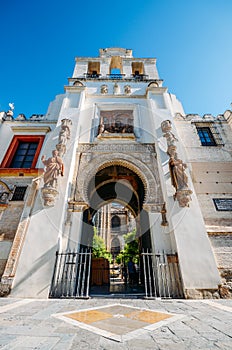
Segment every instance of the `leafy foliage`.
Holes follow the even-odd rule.
[[[126,265],[130,259],[131,258],[132,258],[134,263],[137,263],[139,259],[139,245],[138,240],[136,237],[136,229],[133,230],[133,231],[123,235],[125,242],[124,250],[120,252],[116,259],[116,262],[119,263],[123,261]]]
[[[99,236],[98,235],[96,231],[94,232],[93,241],[93,245],[92,249],[93,257],[96,258],[102,257],[108,259],[110,262],[112,259],[112,258],[111,254],[107,251],[104,240]]]

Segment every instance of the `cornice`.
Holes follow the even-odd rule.
[[[16,125],[11,125],[11,128],[14,133],[24,133],[28,134],[29,133],[38,133],[45,134],[51,131],[51,128],[48,126],[36,125],[32,126]]]

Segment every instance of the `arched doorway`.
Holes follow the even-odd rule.
[[[87,297],[94,294],[92,277],[100,271],[100,294],[117,293],[110,288],[110,261],[100,256],[102,271],[97,263],[95,272],[93,268],[94,263],[92,259],[95,228],[95,216],[103,207],[115,203],[121,206],[135,218],[136,227],[135,235],[131,241],[137,243],[136,252],[122,258],[121,262],[125,268],[124,262],[131,258],[140,264],[140,274],[136,282],[127,288],[129,282],[128,276],[122,275],[127,280],[128,284],[123,283],[117,292],[132,294],[142,294],[148,297],[168,297],[172,296],[179,297],[183,295],[182,286],[178,262],[178,254],[174,251],[167,252],[158,250],[155,246],[155,236],[156,232],[160,233],[160,227],[165,221],[161,210],[163,206],[158,183],[147,168],[138,160],[138,167],[132,161],[116,159],[112,154],[113,159],[109,161],[98,159],[100,166],[96,167],[96,162],[90,162],[84,177],[82,171],[76,186],[74,200],[70,203],[73,208],[73,219],[75,219],[71,225],[71,232],[78,235],[78,239],[75,240],[76,246],[75,250],[68,250],[57,254],[51,286],[50,297]],[[111,254],[111,243],[118,247],[118,242],[110,240],[110,245],[106,247],[107,253]],[[119,220],[113,224],[108,220],[110,228],[116,224],[114,228],[117,232]],[[153,215],[153,210],[157,219],[154,226]],[[113,270],[115,270],[114,261],[113,262]],[[158,199],[160,204],[156,204]]]
[[[89,182],[88,191],[89,207],[85,210],[83,218],[84,222],[82,233],[81,248],[92,248],[96,241],[95,235],[98,234],[105,244],[105,249],[101,256],[93,254],[93,258],[91,274],[91,281],[92,287],[90,293],[94,294],[103,293],[141,293],[143,289],[143,279],[141,266],[142,262],[139,255],[143,248],[151,250],[151,242],[148,218],[145,218],[146,213],[143,209],[143,205],[145,197],[145,188],[141,177],[128,167],[117,164],[112,164],[101,169],[99,169]],[[118,203],[118,205],[133,216],[135,221],[135,226],[134,235],[130,242],[126,243],[127,251],[123,250],[119,238],[117,230],[120,230],[121,221],[119,215],[113,215],[111,219],[108,213],[102,211],[103,207],[108,207],[113,203]],[[137,266],[136,275],[134,280],[129,279],[128,270],[128,263],[130,259]],[[104,230],[99,233],[96,226],[96,214],[102,212],[99,227],[105,225]],[[120,286],[116,286],[115,278],[109,278],[115,275],[117,269],[120,276],[120,282],[117,278],[117,281]],[[109,276],[108,282],[105,276],[105,269],[109,268],[108,274]],[[108,238],[111,232],[115,235],[111,237],[111,242],[108,246]],[[129,234],[129,226],[124,234]],[[105,257],[107,249],[110,257]],[[102,259],[109,261],[109,264]],[[136,249],[132,249],[133,244]],[[108,214],[108,222],[106,218]]]

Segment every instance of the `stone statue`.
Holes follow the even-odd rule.
[[[70,137],[70,130],[68,126],[66,125],[62,125],[61,128],[61,130],[59,134],[59,140],[58,144],[61,144],[66,145],[68,139],[69,141]]]
[[[186,174],[185,175],[185,170],[187,167],[187,166],[182,160],[177,158],[177,153],[175,156],[171,156],[169,161],[169,165],[171,178],[172,184],[176,189],[177,190],[185,189],[188,188],[188,178]]]
[[[167,145],[170,146],[174,145],[176,140],[177,142],[178,140],[173,133],[169,131],[170,132],[166,132],[163,136],[165,137],[167,141]]]
[[[188,177],[185,172],[187,166],[182,160],[178,158],[178,155],[176,151],[177,148],[175,144],[178,140],[175,136],[171,131],[172,127],[170,120],[166,120],[161,123],[161,127],[163,134],[167,141],[167,153],[169,156],[169,167],[171,179],[172,184],[176,191],[174,197],[174,199],[178,201],[180,207],[189,207],[189,202],[191,198],[192,191],[188,187]]]
[[[57,179],[59,175],[63,176],[64,171],[64,167],[62,159],[58,156],[58,151],[53,149],[52,153],[52,157],[51,157],[46,160],[46,156],[42,156],[42,158],[41,159],[46,168],[45,167],[44,178],[44,187],[48,187],[57,188]]]
[[[67,142],[70,138],[70,130],[69,125],[73,125],[72,124],[71,120],[67,119],[63,119],[62,121],[61,128],[59,135],[58,143],[56,146],[56,148],[58,151],[59,156],[62,157],[66,152],[66,146]]]

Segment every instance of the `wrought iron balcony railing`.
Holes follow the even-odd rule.
[[[106,78],[115,79],[122,79],[127,75],[119,73],[115,73],[113,74],[109,74],[105,75],[108,77]]]
[[[142,81],[150,79],[149,78],[149,76],[144,74],[133,74],[132,77],[137,81]]]

